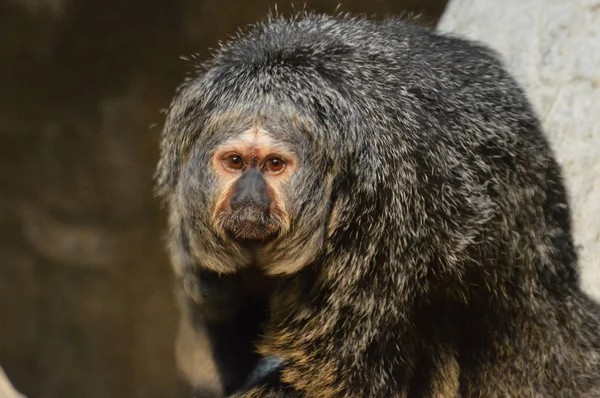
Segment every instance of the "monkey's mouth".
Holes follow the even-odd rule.
[[[269,241],[276,237],[281,228],[281,225],[277,216],[269,213],[250,211],[241,211],[222,214],[220,218],[220,224],[230,237],[242,243],[247,242],[257,243]]]

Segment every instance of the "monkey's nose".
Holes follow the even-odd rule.
[[[234,192],[230,200],[231,209],[234,210],[244,207],[251,207],[257,209],[255,210],[267,211],[269,207],[268,186],[263,176],[258,172],[246,172],[236,183],[234,188]]]

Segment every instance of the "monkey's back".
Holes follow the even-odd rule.
[[[347,167],[357,192],[377,192],[386,210],[396,216],[411,217],[397,212],[398,196],[410,199],[417,195],[427,210],[427,217],[412,221],[421,224],[431,217],[438,225],[430,227],[439,231],[441,222],[468,234],[470,228],[493,236],[496,254],[515,257],[525,246],[508,247],[511,235],[540,233],[557,257],[551,275],[571,284],[577,283],[576,258],[571,237],[570,213],[559,169],[536,116],[524,93],[506,70],[495,52],[479,44],[441,34],[395,19],[377,23],[360,18],[308,15],[291,20],[279,19],[257,25],[220,49],[213,60],[205,65],[204,79],[213,83],[204,94],[206,103],[229,107],[236,103],[252,103],[273,109],[291,107],[317,127],[306,133],[323,146],[326,157]],[[360,163],[361,172],[354,172],[352,164]],[[538,277],[548,277],[546,268]],[[357,194],[357,207],[363,206]]]

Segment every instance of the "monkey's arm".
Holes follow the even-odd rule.
[[[257,348],[262,355],[282,358],[284,363],[257,382],[251,390],[236,392],[235,398],[284,398],[317,397],[322,398],[357,397],[390,397],[408,393],[413,376],[413,364],[410,359],[419,348],[414,343],[417,339],[412,312],[404,310],[413,307],[410,297],[394,295],[390,301],[391,291],[370,290],[370,284],[363,284],[366,292],[354,288],[349,297],[343,296],[337,285],[320,282],[315,275],[315,269],[311,268],[283,280],[272,296],[271,307],[271,317]],[[440,352],[420,353],[426,356],[440,357],[440,364],[444,361]],[[441,384],[446,384],[446,373],[451,376],[455,373],[448,372],[442,374]],[[363,297],[374,297],[374,301],[367,301]],[[432,346],[443,348],[432,340]],[[452,362],[450,357],[444,362]],[[401,342],[397,333],[402,336]]]
[[[220,275],[214,272],[200,268],[191,268],[184,271],[181,281],[185,295],[196,314],[204,323],[213,324],[217,324],[234,318],[243,303],[243,285],[241,279],[238,275]]]
[[[232,395],[228,398],[304,398],[305,394],[295,389],[281,381],[281,375],[282,363],[279,359],[272,357],[262,359],[253,372],[246,385],[247,387]]]
[[[281,371],[285,365],[284,361],[277,357],[272,356],[263,358],[258,362],[248,378],[244,386],[236,393],[229,398],[269,397],[301,397],[298,392],[294,391],[283,383],[281,381]]]
[[[248,295],[244,289],[244,285],[240,275],[221,275],[205,270],[190,270],[184,276],[184,284],[188,299],[188,310],[193,323],[196,328],[202,327],[207,336],[212,356],[214,360],[224,393],[229,394],[242,386],[258,360],[260,356],[255,353],[253,344],[259,332],[260,323],[264,317],[263,311],[266,306],[259,298]]]
[[[246,392],[237,394],[230,396],[230,398],[305,398],[305,395],[299,392],[284,386],[280,387],[270,386],[260,386]]]

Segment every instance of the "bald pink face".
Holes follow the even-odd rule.
[[[217,148],[212,159],[212,167],[221,184],[221,194],[216,204],[213,219],[219,230],[236,238],[248,240],[264,240],[276,234],[284,234],[289,226],[289,218],[283,198],[281,185],[291,177],[297,168],[297,158],[291,150],[280,142],[272,138],[267,131],[257,127],[242,133],[237,137],[224,143]]]

